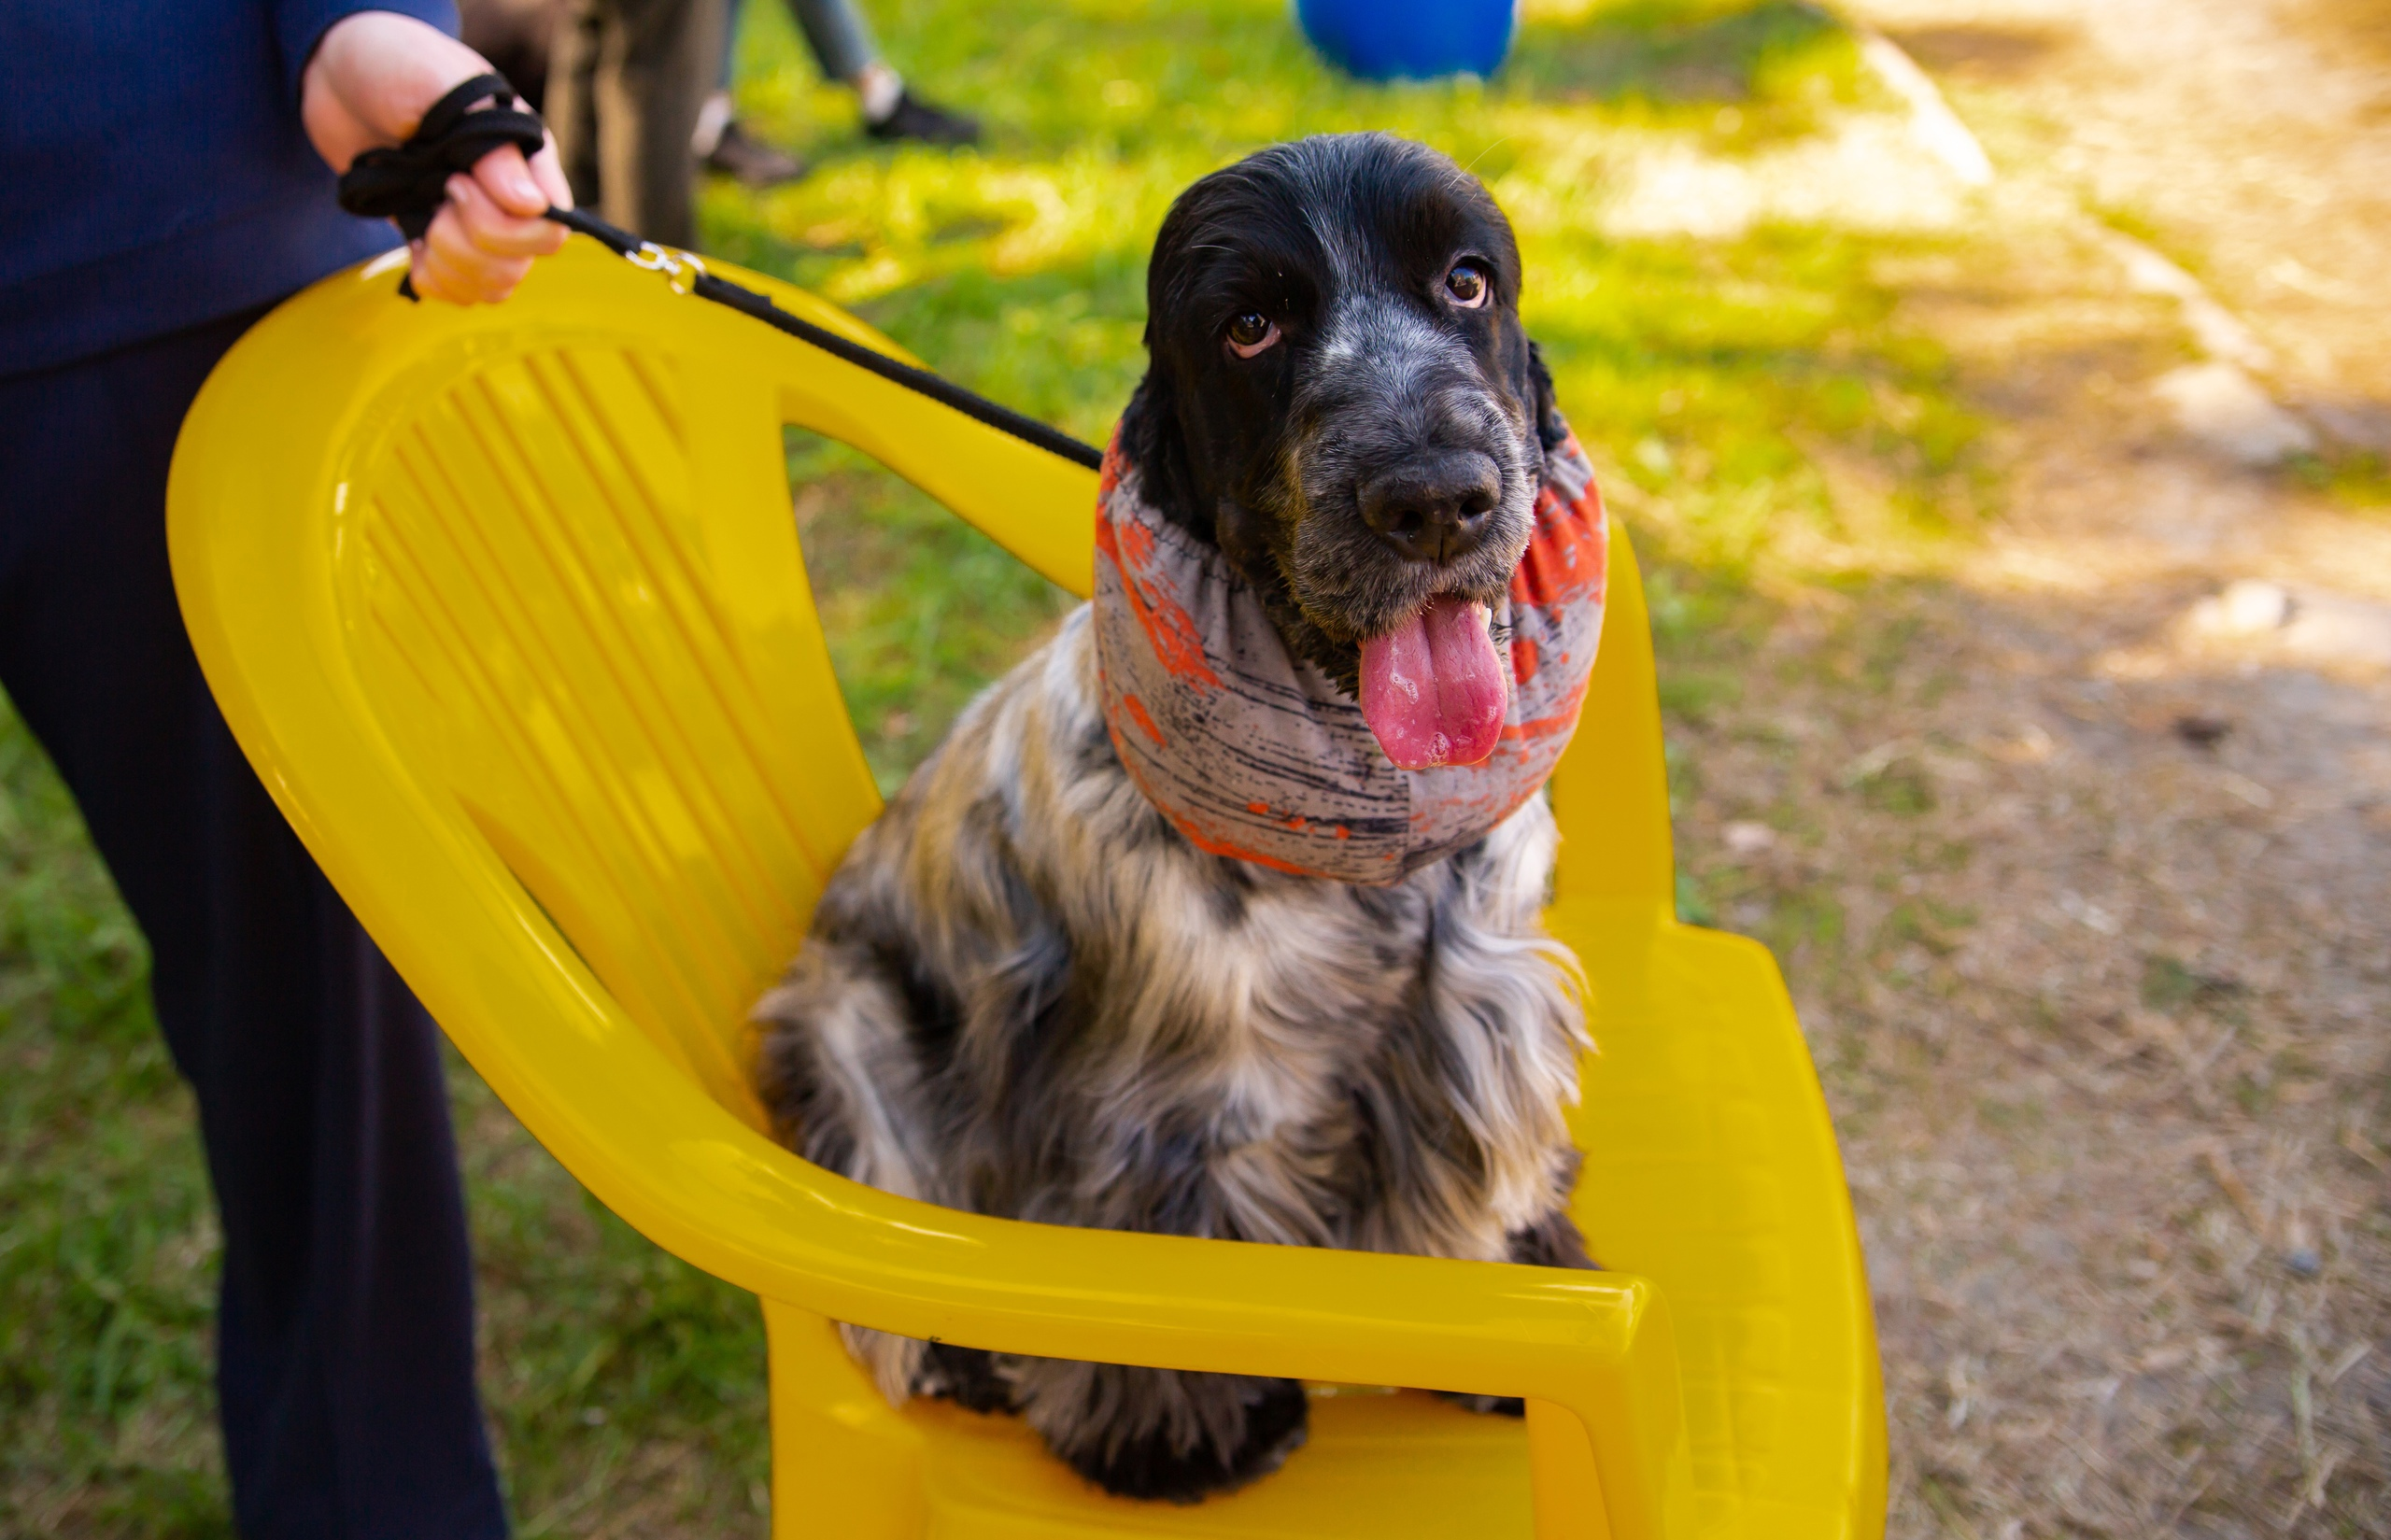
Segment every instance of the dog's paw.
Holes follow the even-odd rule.
[[[1012,1385],[999,1374],[993,1355],[987,1351],[932,1341],[924,1355],[913,1388],[914,1393],[948,1400],[973,1412],[985,1414],[1015,1409]]]
[[[1237,1488],[1274,1471],[1305,1439],[1309,1406],[1301,1386],[1295,1380],[1186,1372],[1061,1360],[1008,1357],[998,1361],[997,1370],[1011,1384],[1016,1403],[1056,1454],[1087,1479],[1114,1495],[1185,1504]]]
[[[890,1406],[901,1406],[915,1392],[929,1343],[841,1322],[838,1329],[849,1352],[865,1369]]]
[[[1507,1260],[1515,1264],[1588,1270],[1602,1270],[1600,1264],[1590,1255],[1581,1232],[1565,1208],[1557,1208],[1537,1222],[1507,1236]]]
[[[1248,1382],[1263,1387],[1259,1397],[1247,1402],[1243,1441],[1227,1450],[1208,1440],[1183,1448],[1167,1426],[1079,1451],[1058,1451],[1078,1473],[1112,1495],[1187,1505],[1242,1487],[1277,1470],[1308,1436],[1308,1400],[1299,1381],[1282,1379]]]
[[[1517,1264],[1601,1271],[1599,1264],[1589,1255],[1580,1232],[1564,1208],[1557,1208],[1541,1221],[1508,1236],[1508,1260]],[[1525,1417],[1524,1398],[1457,1392],[1436,1392],[1438,1396],[1475,1413],[1513,1418]],[[1573,1156],[1568,1165],[1568,1180],[1562,1183],[1563,1190],[1574,1180],[1577,1159]]]
[[[1436,1395],[1467,1410],[1479,1414],[1513,1418],[1524,1418],[1525,1405],[1522,1397],[1452,1392],[1436,1392]]]

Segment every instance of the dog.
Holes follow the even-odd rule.
[[[1022,1221],[1574,1267],[1593,1266],[1566,1207],[1578,1165],[1563,1123],[1586,1040],[1572,956],[1540,929],[1558,832],[1540,788],[1454,849],[1394,847],[1357,881],[1310,875],[1269,855],[1243,860],[1155,802],[1145,709],[1111,710],[1102,588],[1047,644],[984,692],[843,858],[786,978],[759,1003],[759,1085],[782,1139],[811,1161],[886,1192]],[[1507,221],[1478,181],[1434,149],[1379,134],[1317,137],[1266,149],[1188,188],[1162,223],[1149,273],[1148,372],[1121,418],[1105,484],[1153,514],[1161,537],[1235,575],[1285,667],[1425,776],[1493,742],[1467,692],[1486,682],[1564,428],[1518,311],[1521,262]],[[1307,1398],[1295,1381],[999,1355],[847,1328],[848,1344],[893,1403],[921,1393],[1023,1415],[1072,1468],[1113,1494],[1191,1502],[1274,1470],[1304,1438]]]

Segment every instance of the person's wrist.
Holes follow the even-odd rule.
[[[400,144],[412,134],[426,111],[453,87],[490,68],[473,49],[423,21],[392,11],[360,11],[340,20],[325,30],[303,76],[302,118],[312,143],[334,171],[345,171],[356,155],[370,148]]]

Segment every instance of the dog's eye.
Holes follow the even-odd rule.
[[[1458,304],[1465,308],[1476,308],[1484,304],[1490,293],[1491,286],[1483,270],[1469,261],[1454,265],[1445,279],[1447,290]]]
[[[1241,358],[1254,357],[1277,342],[1280,335],[1279,327],[1266,317],[1256,312],[1239,314],[1232,319],[1227,330],[1227,338],[1232,351]]]

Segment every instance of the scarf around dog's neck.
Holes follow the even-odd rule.
[[[1147,798],[1199,849],[1294,873],[1370,885],[1387,884],[1479,839],[1542,787],[1574,731],[1600,635],[1607,566],[1606,526],[1590,465],[1573,434],[1547,454],[1531,541],[1493,619],[1510,634],[1507,710],[1493,753],[1477,763],[1405,770],[1388,758],[1360,709],[1315,664],[1291,656],[1258,596],[1218,549],[1171,522],[1148,502],[1116,436],[1104,459],[1097,508],[1094,626],[1104,710],[1115,752]]]

